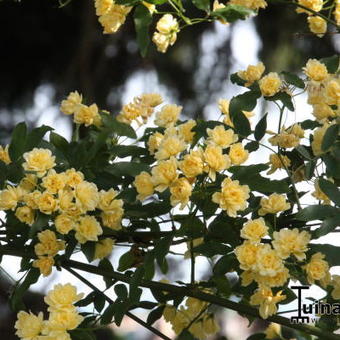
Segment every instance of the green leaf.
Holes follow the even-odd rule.
[[[159,266],[162,268],[166,260],[165,257],[169,251],[169,249],[171,245],[173,239],[173,235],[169,235],[164,237],[158,241],[157,241],[155,245],[154,250],[155,257]]]
[[[63,153],[66,154],[68,149],[69,144],[67,140],[59,134],[52,132],[50,134],[50,142],[59,150]]]
[[[305,159],[310,160],[313,158],[312,156],[306,147],[302,145],[298,145],[295,149],[299,152],[299,154],[303,156]]]
[[[339,59],[340,61],[339,55],[335,55],[333,56],[320,59],[320,62],[324,64],[326,67],[329,73],[336,73],[338,69],[339,65]]]
[[[290,84],[295,86],[296,87],[303,89],[305,88],[305,84],[303,80],[296,75],[292,73],[283,71],[283,72],[280,73],[284,76],[285,81]]]
[[[157,5],[161,5],[165,3],[166,2],[168,1],[166,0],[146,0],[146,2]]]
[[[305,120],[300,124],[301,126],[304,130],[309,130],[307,129],[313,130],[318,127],[320,127],[320,125],[317,121],[306,119],[308,120]]]
[[[335,216],[340,213],[340,209],[327,205],[311,205],[301,210],[295,215],[296,219],[303,221],[322,220],[323,220],[329,217]]]
[[[33,129],[27,136],[26,140],[25,151],[29,151],[38,146],[41,141],[47,132],[52,130],[54,129],[50,127],[45,125],[42,125],[41,127]]]
[[[88,261],[91,262],[93,261],[95,252],[95,248],[96,242],[87,241],[86,243],[82,244],[81,245],[81,249]]]
[[[323,151],[327,151],[335,142],[339,134],[339,125],[337,124],[333,124],[335,125],[332,125],[327,129],[323,138],[321,147]]]
[[[135,10],[134,13],[134,21],[137,39],[137,41],[142,57],[144,57],[147,55],[148,47],[150,43],[149,32],[149,27],[152,21],[152,16],[149,10],[143,5],[138,5]]]
[[[237,73],[232,73],[230,77],[230,81],[234,84],[236,84],[240,86],[244,86],[247,82],[241,78],[239,76]]]
[[[116,118],[109,115],[102,115],[103,119],[104,125],[105,126],[111,131],[115,133],[119,136],[125,136],[136,140],[137,136],[134,129],[129,125],[124,123],[119,122]]]
[[[256,140],[259,141],[262,139],[265,134],[267,127],[267,117],[268,113],[266,113],[261,119],[256,126],[255,129],[254,135]]]
[[[245,145],[245,149],[249,151],[249,152],[253,152],[259,149],[259,143],[255,141],[251,141],[253,142],[250,142]]]
[[[210,12],[210,0],[192,0],[193,3],[197,8],[207,12]]]
[[[115,308],[116,308],[115,304],[110,304],[105,310],[101,317],[101,324],[104,325],[110,324],[113,318],[115,312]]]
[[[223,8],[218,9],[212,12],[210,16],[215,17],[219,19],[225,20],[229,23],[231,23],[239,19],[243,20],[254,12],[248,8],[242,6],[229,4],[231,5],[227,5]]]
[[[141,173],[142,171],[146,171],[149,172],[150,168],[147,164],[143,163],[131,162],[118,162],[120,163],[115,163],[106,167],[105,168],[104,170],[109,173],[115,176],[119,177],[130,176],[134,177]]]
[[[115,3],[118,4],[128,6],[134,6],[141,2],[143,0],[115,0]]]
[[[122,284],[117,284],[116,286],[115,284],[114,290],[116,294],[122,301],[127,299],[128,295],[128,291],[126,285]]]
[[[223,275],[227,273],[228,272],[235,270],[236,267],[237,269],[237,262],[234,254],[228,254],[230,255],[225,255],[220,258],[216,263],[213,268],[213,271],[214,275]]]
[[[329,154],[324,154],[322,157],[323,161],[325,162],[326,168],[326,174],[328,177],[339,178],[340,178],[340,162],[336,158]]]
[[[10,305],[13,311],[18,311],[22,309],[25,309],[23,302],[23,297],[26,292],[30,287],[32,285],[37,282],[40,276],[40,272],[38,268],[33,268],[28,271],[28,272],[23,282],[15,287],[15,288],[10,298]]]
[[[294,107],[292,100],[292,98],[288,93],[284,92],[279,92],[273,96],[269,97],[265,97],[266,100],[273,101],[277,101],[277,100],[281,101],[283,105],[289,109],[290,111],[294,111],[295,110]]]
[[[48,223],[50,219],[50,215],[47,215],[39,212],[34,223],[33,224],[30,228],[29,233],[29,237],[32,238],[36,235],[35,234],[42,230],[44,227],[48,227],[49,223]]]
[[[133,157],[144,155],[147,155],[147,150],[144,148],[133,145],[116,145],[112,147],[111,146],[110,152],[115,156],[117,156],[121,158],[132,156]]]
[[[94,306],[98,313],[100,313],[103,309],[105,305],[105,302],[106,300],[104,295],[100,293],[98,293],[95,295],[94,302]]]
[[[129,251],[125,253],[120,257],[119,262],[118,271],[122,271],[121,272],[126,270],[129,268],[131,268],[135,261],[135,258],[131,251]]]
[[[98,268],[102,269],[108,272],[110,272],[114,271],[114,269],[110,261],[106,258],[105,258],[101,260],[98,265]],[[103,277],[103,279],[106,285],[106,289],[110,288],[114,283],[113,279],[105,277]]]
[[[211,240],[203,243],[193,248],[193,253],[198,253],[207,257],[212,257],[219,254],[222,255],[228,253],[231,249],[230,247],[219,242],[216,242]]]
[[[219,293],[224,295],[222,296],[224,297],[229,297],[231,293],[231,288],[230,283],[227,277],[225,276],[222,275],[218,276],[214,276],[213,279],[217,287]]]
[[[263,333],[256,333],[258,334],[254,334],[248,337],[246,340],[262,340],[267,339],[265,334]]]
[[[129,296],[131,303],[138,303],[139,301],[141,289],[138,288],[138,287],[142,280],[145,273],[145,271],[144,267],[140,267],[136,269],[130,281]]]
[[[322,178],[319,178],[318,184],[319,184],[321,191],[325,193],[337,206],[340,206],[340,191],[337,186],[333,183],[329,181]]]
[[[150,312],[147,319],[147,323],[148,325],[152,325],[155,322],[162,317],[163,313],[163,311],[165,307],[163,304],[162,306],[160,306]]]
[[[307,162],[305,168],[305,172],[306,180],[310,180],[314,175],[314,173],[317,162],[316,160],[312,160],[312,161]]]
[[[328,234],[334,231],[336,227],[340,226],[340,214],[339,216],[335,216],[327,218],[324,220],[320,227],[312,232],[313,238],[314,239],[315,239]]]
[[[26,124],[23,122],[17,125],[14,129],[12,134],[12,138],[11,142],[9,146],[9,153],[10,159],[14,162],[18,160],[22,155],[25,149],[27,130]]]
[[[96,337],[93,332],[89,330],[75,329],[70,331],[69,330],[72,340],[96,340]]]

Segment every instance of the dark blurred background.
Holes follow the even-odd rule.
[[[141,58],[135,39],[135,32],[131,13],[121,29],[114,35],[104,35],[95,15],[93,0],[74,0],[61,9],[55,0],[24,0],[20,2],[1,0],[0,5],[0,144],[7,143],[14,125],[23,119],[32,127],[42,120],[40,115],[45,113],[35,109],[43,107],[48,96],[48,105],[55,106],[71,91],[78,90],[91,102],[95,102],[102,108],[118,113],[127,90],[136,88],[135,96],[144,91],[158,91],[158,87],[177,103],[184,106],[186,114],[197,118],[207,114],[211,100],[222,94],[229,98],[227,82],[229,74],[237,70],[238,65],[246,67],[245,61],[240,59],[238,46],[251,45],[256,36],[258,48],[258,59],[264,62],[268,71],[299,71],[309,57],[319,58],[336,54],[336,35],[330,34],[321,39],[308,32],[305,15],[297,15],[292,7],[272,5],[253,19],[225,27],[220,24],[203,24],[191,27],[181,32],[175,45],[165,54],[158,53],[153,44],[146,58]],[[5,306],[11,283],[4,277],[0,278],[0,333],[3,339],[14,340],[13,331],[14,317]],[[32,309],[41,310],[42,297],[37,294],[28,297],[32,302]],[[188,17],[201,14],[188,4]],[[243,41],[238,40],[240,29]]]

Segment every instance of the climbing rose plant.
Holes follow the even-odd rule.
[[[266,74],[265,66],[261,62],[231,75],[231,81],[244,88],[244,92],[230,100],[221,99],[216,107],[216,120],[181,120],[182,106],[163,102],[162,96],[155,93],[142,94],[123,106],[118,116],[87,102],[76,90],[61,102],[60,110],[74,119],[75,129],[70,142],[45,125],[28,132],[25,123],[18,124],[13,132],[11,143],[0,148],[0,208],[6,216],[1,219],[0,254],[22,257],[20,271],[25,274],[12,290],[10,301],[12,309],[18,312],[16,334],[22,339],[76,339],[93,338],[92,330],[112,322],[119,326],[125,314],[164,339],[170,339],[151,325],[161,317],[171,324],[173,331],[182,339],[204,339],[220,330],[214,315],[217,306],[234,310],[250,319],[261,318],[274,322],[266,331],[268,337],[279,334],[279,324],[325,339],[339,339],[333,332],[339,327],[335,315],[322,316],[314,326],[290,323],[288,318],[276,314],[280,306],[296,300],[296,296],[289,286],[290,280],[306,285],[318,285],[324,292],[323,302],[334,303],[340,299],[340,276],[330,274],[331,267],[340,265],[339,247],[314,241],[337,230],[340,220],[340,176],[339,103],[340,99],[339,56],[318,60],[310,59],[302,69],[302,77],[287,72]],[[50,275],[53,270],[69,272],[93,290],[87,296],[77,293],[75,286],[57,284],[45,297],[49,315],[33,314],[23,305],[23,296],[30,286]],[[155,270],[168,274],[168,261],[171,256],[179,256],[189,261],[190,280],[183,282],[172,272],[173,281],[154,281]],[[294,115],[296,96],[302,96],[312,108],[309,119],[284,127],[285,115]],[[254,123],[253,111],[260,99],[274,103],[276,132],[267,129],[267,113]],[[210,277],[205,281],[197,281],[197,256],[206,258],[211,267]],[[121,246],[128,247],[115,269],[110,261],[112,249]],[[86,279],[86,273],[95,274],[105,282],[107,288],[103,292]],[[266,162],[253,164],[247,159],[266,149],[271,152]],[[135,308],[150,310],[146,322],[132,313]],[[74,261],[74,253],[85,254],[88,263]],[[154,299],[141,300],[142,292],[148,288]],[[186,245],[187,252],[173,254],[180,244]],[[117,298],[113,301],[105,292],[113,289]],[[82,312],[81,307],[94,305],[93,312]],[[273,173],[280,173],[282,179],[273,179]],[[266,334],[257,334],[256,339],[263,339]],[[307,186],[311,192],[301,190]]]

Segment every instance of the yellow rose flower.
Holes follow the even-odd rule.
[[[77,107],[77,108],[74,114],[74,122],[77,124],[83,124],[86,126],[94,125],[98,126],[98,124],[101,118],[98,112],[98,108],[96,104],[92,104],[91,106],[87,106],[87,105],[82,104]]]
[[[326,83],[325,88],[325,100],[328,105],[337,105],[338,107],[338,116],[339,116],[340,96],[340,79],[338,78],[332,78]]]
[[[240,246],[236,247],[234,252],[240,264],[240,268],[247,271],[250,270],[254,269],[256,265],[256,260],[258,251],[263,247],[263,244],[253,243],[247,240],[243,242]]]
[[[94,259],[102,259],[110,255],[112,252],[114,244],[114,240],[113,240],[109,238],[104,238],[106,239],[100,240],[95,244],[95,248]]]
[[[245,71],[241,71],[237,72],[238,76],[242,79],[246,81],[245,86],[247,86],[247,87],[251,85],[256,81],[260,80],[265,70],[265,67],[263,63],[261,62],[260,62],[256,65],[249,65]]]
[[[261,287],[251,296],[250,300],[250,304],[253,305],[259,305],[259,311],[260,315],[263,319],[267,319],[268,317],[273,315],[277,312],[277,308],[276,304],[286,299],[286,295],[281,295],[283,291],[279,291],[276,295],[273,295],[271,289],[264,286],[262,287]]]
[[[49,316],[49,318],[45,325],[45,326],[49,333],[53,331],[61,331],[72,330],[78,327],[81,322],[83,321],[83,317],[77,313],[77,312],[74,308],[74,307],[66,310],[55,312],[51,312]]]
[[[24,170],[36,172],[38,177],[43,177],[47,171],[55,166],[55,156],[53,156],[51,151],[47,149],[39,148],[34,148],[32,151],[24,153],[23,157],[25,161],[22,165],[23,165]]]
[[[268,175],[273,173],[278,169],[287,168],[291,165],[291,161],[290,160],[287,156],[283,155],[272,154],[271,153],[269,162],[271,166],[270,170],[267,173]]]
[[[166,322],[172,322],[176,316],[176,309],[175,307],[170,305],[166,305],[163,311],[163,316]]]
[[[178,177],[177,168],[177,163],[176,159],[172,157],[168,160],[164,161],[160,161],[156,166],[152,168],[152,179],[155,189],[156,190],[162,192],[171,185],[171,183],[175,181]]]
[[[38,208],[41,212],[45,214],[49,214],[49,215],[56,211],[58,208],[58,203],[54,196],[49,193],[45,191],[41,195],[37,197],[37,202]]]
[[[147,143],[148,147],[148,149],[151,155],[154,155],[156,150],[158,150],[159,147],[164,137],[161,133],[157,132],[156,132],[150,136]]]
[[[292,148],[298,146],[300,143],[300,138],[294,134],[292,133],[287,133],[286,131],[282,131],[281,133],[274,136],[268,139],[269,142],[274,146],[279,146],[282,148]]]
[[[76,204],[75,193],[72,189],[68,188],[65,189],[58,192],[59,205],[59,210],[63,213],[65,213],[71,216],[77,216],[81,214],[86,212],[84,207],[79,204]]]
[[[289,209],[291,204],[286,202],[286,196],[274,193],[273,192],[268,198],[262,197],[260,203],[261,207],[258,212],[259,216],[263,216],[269,213],[271,214],[275,214],[281,211],[284,211]]]
[[[281,327],[279,324],[275,323],[270,323],[268,327],[267,327],[265,331],[266,339],[272,339],[281,338]]]
[[[327,22],[322,18],[318,16],[309,16],[307,19],[309,26],[310,31],[315,34],[319,37],[322,38],[327,31]]]
[[[52,271],[52,268],[55,262],[52,256],[40,256],[38,259],[33,261],[33,267],[38,268],[43,276],[45,277],[50,275]]]
[[[56,255],[59,251],[65,249],[65,241],[57,240],[56,234],[53,231],[49,230],[44,230],[37,235],[40,242],[35,245],[34,249],[37,256],[47,255],[52,257]]]
[[[57,173],[54,169],[50,169],[47,174],[42,180],[42,185],[47,191],[48,192],[52,194],[56,194],[59,190],[61,190],[65,187],[66,183],[66,178],[64,174],[62,173]]]
[[[104,30],[104,34],[111,34],[117,32],[120,27],[125,23],[126,17],[131,10],[133,8],[131,7],[120,5],[114,4],[110,7],[109,11],[102,15],[98,19]]]
[[[182,106],[178,106],[174,104],[167,104],[169,105],[164,105],[161,110],[161,111],[157,112],[156,116],[155,123],[158,126],[167,128],[173,126],[177,121],[182,110]]]
[[[185,177],[181,177],[176,180],[171,184],[170,188],[171,198],[170,196],[171,204],[174,207],[179,204],[180,204],[180,209],[184,209],[184,207],[188,204],[192,191],[192,187],[191,185]]]
[[[206,315],[203,320],[202,325],[203,330],[206,334],[210,335],[217,334],[215,333],[219,332],[220,328],[213,315]]]
[[[54,222],[56,229],[59,233],[63,234],[67,234],[76,227],[76,223],[74,218],[66,214],[61,214],[57,216]]]
[[[214,182],[216,178],[216,172],[219,172],[225,170],[230,167],[230,159],[227,155],[223,154],[223,151],[221,147],[212,145],[208,145],[204,151],[204,154],[203,154],[206,165],[203,170],[208,173],[209,176]]]
[[[196,133],[191,130],[198,124],[193,120],[191,119],[185,123],[181,124],[177,127],[178,131],[178,136],[182,139],[187,143],[192,143],[195,134]]]
[[[321,127],[317,128],[314,132],[313,136],[313,140],[311,144],[312,149],[315,156],[319,156],[324,153],[324,152],[321,147],[324,136],[327,130],[331,124],[327,123],[326,123]]]
[[[83,293],[77,294],[77,288],[69,283],[65,284],[58,284],[54,285],[53,289],[48,292],[44,299],[45,303],[49,306],[48,309],[49,312],[65,311],[69,310],[71,306],[83,298],[84,294]]]
[[[265,0],[231,0],[230,3],[231,4],[238,5],[249,8],[254,10],[258,10],[261,8],[266,8],[267,4]]]
[[[28,192],[30,192],[32,191],[36,188],[38,179],[34,174],[27,174],[20,182],[19,186],[24,190]]]
[[[317,178],[314,183],[314,186],[315,190],[312,194],[315,198],[323,202],[321,203],[324,204],[328,204],[328,206],[331,202],[331,201],[327,195],[321,190],[319,185],[319,181]]]
[[[185,144],[184,140],[180,139],[177,135],[171,135],[169,136],[165,136],[160,143],[158,151],[155,154],[155,158],[158,160],[164,160],[177,155],[186,149],[187,145]]]
[[[120,230],[121,228],[121,222],[123,214],[123,209],[117,209],[116,211],[112,212],[107,212],[109,213],[103,212],[101,215],[101,217],[103,225],[114,230]]]
[[[309,59],[306,65],[303,69],[304,73],[311,79],[315,81],[321,81],[325,80],[328,76],[328,72],[326,66],[322,63],[315,59]]]
[[[68,115],[74,114],[78,107],[82,102],[82,95],[80,94],[76,91],[73,91],[75,92],[71,92],[66,99],[61,102],[60,110],[65,114]]]
[[[256,254],[256,260],[255,269],[260,275],[265,276],[274,276],[278,273],[282,271],[284,267],[283,264],[282,259],[280,258],[275,250],[273,250],[269,244],[264,244],[258,251]]]
[[[330,106],[324,103],[319,103],[321,104],[314,104],[313,107],[313,111],[312,113],[318,121],[322,123],[326,121],[328,118],[332,117],[336,117],[336,113],[334,112]]]
[[[69,169],[65,172],[66,179],[65,180],[67,185],[68,185],[73,188],[84,181],[84,176],[82,172],[78,171],[77,171],[73,168]]]
[[[336,0],[336,3],[335,8],[333,13],[335,20],[338,26],[339,24],[340,26],[340,1],[338,0]]]
[[[319,281],[324,285],[330,282],[330,278],[329,267],[328,262],[324,260],[325,256],[325,255],[320,252],[314,254],[306,265],[302,267],[306,272],[307,274],[307,279],[310,284],[314,284],[315,281]]]
[[[17,330],[15,334],[20,338],[22,339],[31,340],[39,340],[40,338],[39,334],[40,335],[43,328],[43,314],[41,311],[37,316],[31,313],[28,313],[24,311],[20,311],[17,315],[17,320],[14,327]]]
[[[95,0],[96,15],[99,16],[106,14],[109,12],[114,3],[114,1],[112,0]]]
[[[305,253],[308,249],[308,244],[312,236],[306,231],[299,232],[297,228],[291,229],[282,229],[278,232],[274,231],[273,236],[274,240],[272,242],[273,247],[281,258],[285,259],[289,257],[290,255],[294,255],[298,261],[303,261],[306,257]]]
[[[298,0],[298,4],[302,5],[316,12],[318,12],[322,9],[323,5],[323,0]],[[306,13],[309,15],[311,15],[313,13],[303,8],[297,7],[296,12],[299,13]]]
[[[11,161],[8,150],[9,146],[10,145],[6,145],[4,149],[4,147],[0,145],[0,161],[2,161],[6,164],[10,164],[11,162]]]
[[[207,140],[206,141],[207,144],[210,144],[218,146],[222,148],[226,148],[230,146],[233,143],[237,142],[238,138],[238,137],[231,129],[225,130],[224,126],[220,125],[219,125],[212,129],[207,128],[207,135],[209,136]]]
[[[76,226],[76,232],[75,237],[78,241],[79,243],[83,244],[87,242],[88,241],[98,241],[98,236],[102,234],[104,232],[103,231],[100,225],[94,216],[84,216],[79,218],[79,222]]]
[[[225,210],[230,217],[237,217],[237,211],[242,211],[246,209],[247,205],[247,200],[249,197],[250,188],[246,185],[240,185],[238,180],[234,181],[227,177],[222,183],[222,188],[221,192],[217,192],[213,194],[212,198],[213,202],[218,203],[222,210]]]
[[[32,209],[39,209],[38,203],[41,195],[41,192],[37,190],[36,190],[32,192],[24,195],[23,200],[26,204],[26,205]]]
[[[278,270],[274,276],[265,276],[261,275],[257,272],[255,276],[255,281],[260,285],[264,285],[270,287],[282,287],[287,281],[290,277],[289,271],[286,267],[282,267],[282,268],[279,272]]]
[[[242,144],[243,143],[237,143],[230,146],[229,156],[232,164],[235,165],[239,165],[243,163],[248,159],[249,155],[249,154],[248,150],[245,150]]]
[[[259,85],[262,95],[268,97],[273,96],[279,91],[282,84],[282,82],[278,74],[274,72],[271,72],[259,80]]]
[[[99,193],[99,197],[98,208],[106,212],[113,212],[118,211],[116,210],[122,211],[123,204],[123,200],[119,199],[115,199],[118,194],[118,192],[113,189],[107,190],[109,191],[101,190]]]
[[[268,234],[268,228],[265,224],[265,222],[263,218],[257,218],[259,219],[250,220],[244,224],[240,234],[242,238],[247,239],[253,242],[260,242],[262,238]]]
[[[88,181],[83,181],[75,187],[75,194],[77,205],[78,205],[83,209],[87,211],[91,211],[95,210],[99,202],[99,196],[97,187],[94,183],[86,182]]]
[[[10,186],[8,185],[6,189],[1,191],[0,192],[0,210],[15,210],[16,207],[19,201],[22,200],[26,192],[21,188],[20,187],[16,187]]]
[[[203,158],[203,153],[201,149],[199,149],[195,151],[191,150],[190,153],[185,155],[183,160],[179,163],[179,167],[180,169],[187,178],[194,178],[199,175],[203,173],[203,165],[204,167]]]
[[[151,196],[154,192],[154,186],[152,180],[152,178],[150,174],[144,171],[137,175],[133,183],[138,193],[137,198],[138,200],[143,201],[146,197]]]
[[[20,222],[25,223],[29,225],[32,225],[34,222],[35,218],[35,214],[34,210],[27,206],[21,206],[23,207],[18,207],[16,210],[15,215],[19,220]]]

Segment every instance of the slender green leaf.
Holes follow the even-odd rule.
[[[338,206],[340,206],[340,191],[338,187],[333,183],[329,181],[322,178],[320,178],[318,183],[322,192],[323,192]]]
[[[27,130],[26,124],[23,122],[17,125],[14,129],[12,134],[12,138],[11,142],[9,146],[9,155],[12,161],[14,162],[18,160],[22,155],[25,149]]]
[[[335,142],[339,134],[339,129],[340,129],[338,124],[334,124],[334,125],[329,126],[325,133],[325,134],[322,141],[321,147],[323,151],[327,151]]]
[[[259,141],[262,139],[265,134],[267,127],[267,117],[268,113],[266,113],[261,119],[256,126],[255,129],[254,135],[256,140]]]
[[[137,38],[137,41],[142,57],[144,57],[147,55],[148,47],[150,43],[149,32],[149,28],[152,21],[152,16],[149,10],[143,5],[138,5],[135,10],[134,13],[134,21]]]

